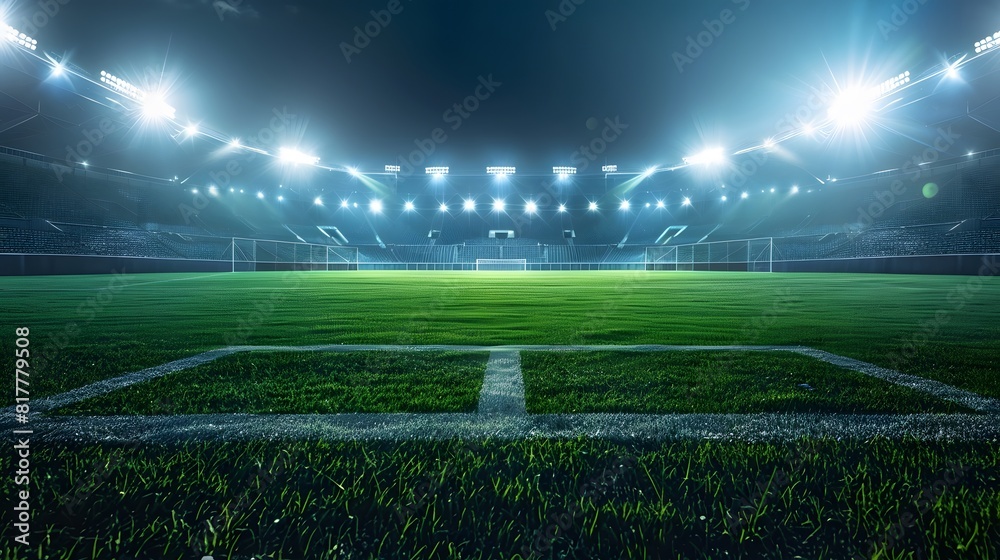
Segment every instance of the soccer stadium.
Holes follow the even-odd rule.
[[[331,6],[318,2],[44,0],[0,3],[0,340],[7,372],[1,559],[99,559],[292,560],[313,558],[1000,559],[1000,137],[1000,16],[991,3],[795,3],[562,0],[535,4],[377,1]]]

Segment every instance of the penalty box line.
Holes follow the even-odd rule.
[[[553,351],[557,352],[596,351],[654,352],[659,351],[784,351],[798,353],[895,384],[911,388],[983,413],[1000,414],[1000,401],[942,383],[820,350],[802,346],[686,345],[517,345],[488,346],[476,345],[371,345],[341,344],[336,345],[285,346],[232,346],[204,352],[200,354],[104,380],[50,397],[34,400],[32,404],[32,412],[43,413],[136,384],[211,362],[222,357],[242,352],[259,351],[289,352],[294,351],[343,352],[368,351],[471,351],[490,352],[491,356],[480,397],[479,413],[525,414],[523,384],[520,368],[519,351]],[[14,406],[8,406],[1,420],[0,425],[13,424]]]

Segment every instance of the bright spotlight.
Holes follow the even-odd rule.
[[[646,208],[650,208],[651,207],[651,203],[647,202],[646,201],[645,206]]]
[[[383,205],[382,201],[377,199],[373,199],[370,203],[370,211],[374,214],[380,214],[383,210]]]
[[[241,146],[241,141],[237,138],[235,138],[231,140],[230,145],[231,147],[236,148],[240,148]]]
[[[641,176],[644,178],[646,178],[651,176],[658,171],[656,167],[650,167],[645,170],[644,171]]]
[[[558,207],[558,211],[559,213],[563,213],[567,212],[567,208],[566,208],[565,204],[560,204]]]
[[[525,213],[530,214],[534,214],[536,213],[538,209],[537,204],[533,201],[529,200],[526,204],[525,209]]]
[[[562,173],[558,175],[558,179],[561,181],[564,181],[568,179],[568,174]]]
[[[689,165],[698,165],[707,164],[712,165],[722,163],[725,161],[725,154],[723,148],[709,148],[695,155],[683,158],[684,162]]]
[[[871,89],[871,97],[878,99],[902,87],[911,82],[910,71],[906,71],[896,76],[885,81],[879,85]]]
[[[281,202],[285,199],[284,198],[283,195],[279,195],[277,198],[278,201]]]
[[[306,154],[295,149],[291,148],[279,148],[279,159],[284,162],[295,165],[315,165],[319,162],[320,158]]]
[[[340,205],[342,209],[343,208],[348,208],[349,206],[349,201],[347,200],[342,200]]]
[[[445,203],[441,203],[439,207],[439,211],[443,213],[449,211],[449,208],[447,204]]]
[[[209,189],[209,194],[213,195],[211,196],[216,196],[218,195],[218,191],[216,187],[214,186],[210,186]]]
[[[166,103],[160,95],[147,96],[143,101],[142,111],[145,116],[149,118],[163,118],[174,119],[176,114],[175,109]]]
[[[323,202],[322,198],[317,196],[314,200],[314,204],[317,206],[323,206]]]
[[[259,191],[258,190],[257,197],[259,199],[264,199],[265,197],[264,193]]]
[[[425,174],[434,176],[438,177],[449,174],[451,168],[442,166],[435,167],[425,167]]]
[[[630,204],[629,200],[625,199],[627,200],[622,200],[619,209],[623,211],[626,211],[630,209]]]
[[[577,174],[577,167],[572,167],[558,166],[553,168],[553,174],[558,175],[560,179],[565,180],[570,175]]]
[[[198,192],[199,192],[197,188],[193,188],[192,191],[193,194],[198,194]]]
[[[775,142],[773,138],[766,138],[763,143],[763,147],[766,149],[771,149],[775,146]]]
[[[55,77],[63,76],[65,69],[62,63],[58,62],[54,64],[53,69],[51,75]]]
[[[803,126],[802,131],[805,135],[809,136],[813,136],[815,130],[814,126],[810,123],[804,123]]]
[[[960,73],[958,69],[958,65],[957,63],[953,65],[950,65],[945,75],[950,79],[960,79]]]
[[[191,124],[189,124],[185,129],[185,134],[189,137],[191,137],[197,135],[199,131],[197,125]]]
[[[487,167],[486,171],[488,175],[494,175],[502,177],[509,175],[514,175],[516,172],[516,167],[510,166],[490,166],[492,167]]]
[[[347,171],[351,176],[356,177],[360,176],[360,173],[357,168],[351,167],[347,167]]]
[[[385,168],[385,172],[388,173],[399,173],[401,170],[401,166],[397,165],[386,165]]]
[[[682,206],[689,207],[687,206],[691,206],[691,202],[690,198],[686,197],[685,197],[682,202]]]
[[[657,209],[661,209],[665,208],[665,202],[662,200],[657,200],[656,205]]]
[[[851,88],[841,92],[831,105],[828,112],[831,119],[842,127],[855,126],[863,123],[874,109],[873,104],[875,100],[871,92],[858,88]]]
[[[463,205],[463,209],[468,212],[471,212],[475,210],[475,202],[473,199],[469,198],[464,200]]]
[[[791,193],[794,194],[800,193],[799,192],[799,187],[797,186],[793,186],[791,189]]]
[[[996,48],[1000,43],[1000,31],[999,31],[991,36],[987,36],[986,38],[975,43],[975,52],[978,54]]]
[[[493,210],[498,213],[503,212],[505,208],[505,204],[504,200],[500,199],[494,199],[492,206]]]
[[[413,202],[411,201],[406,201],[404,204],[404,210],[408,212],[411,212],[415,210],[415,206]]]
[[[0,22],[0,31],[4,38],[20,46],[33,51],[37,49],[37,40],[21,32],[14,28],[9,26],[2,22]]]
[[[741,199],[747,199],[749,196],[748,192],[743,192],[741,195]]]
[[[230,193],[235,193],[235,188],[232,188],[232,186],[229,190]]]
[[[722,195],[721,197],[721,201],[724,202],[725,202],[729,199],[728,198],[726,195]]]
[[[598,203],[591,201],[588,206],[588,210],[593,212],[598,210]]]

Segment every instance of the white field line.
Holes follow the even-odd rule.
[[[477,411],[480,414],[526,415],[526,411],[523,381],[520,363],[520,353],[515,351],[492,351],[486,368]]]
[[[908,435],[933,438],[996,435],[1000,430],[996,416],[1000,411],[1000,401],[940,383],[890,370],[834,354],[800,346],[703,346],[647,345],[619,346],[595,345],[560,346],[550,345],[519,345],[497,346],[458,345],[403,346],[399,345],[318,345],[314,346],[234,346],[211,351],[75,389],[53,397],[32,401],[32,412],[45,412],[151,379],[213,361],[217,358],[239,352],[256,351],[489,351],[494,367],[492,381],[484,380],[483,393],[488,399],[479,409],[486,414],[506,416],[506,420],[464,419],[469,415],[441,414],[400,415],[364,414],[301,416],[337,432],[343,430],[362,440],[369,431],[385,438],[394,433],[423,433],[405,429],[406,425],[421,426],[426,433],[478,433],[484,430],[498,436],[505,433],[558,437],[565,435],[591,435],[595,437],[623,437],[630,433],[639,438],[654,437],[655,430],[701,437],[748,437],[749,431],[734,429],[741,424],[761,430],[754,437],[765,437],[769,433],[795,438],[799,435],[828,434]],[[788,351],[802,354],[961,404],[988,416],[944,415],[831,415],[800,414],[614,415],[593,414],[563,415],[523,415],[523,380],[520,381],[520,406],[508,399],[516,395],[518,380],[513,377],[512,355],[530,350],[553,351]],[[128,425],[130,430],[155,435],[158,426],[185,426],[178,435],[202,433],[194,423],[209,421],[205,429],[248,422],[272,432],[279,428],[271,419],[282,418],[285,423],[297,415],[273,415],[222,414],[163,417],[128,417],[32,418],[32,428],[55,433],[68,426],[95,436],[114,426]],[[566,429],[540,428],[532,423],[547,418],[567,425]],[[14,407],[8,407],[0,423],[0,427],[13,426]],[[490,429],[491,423],[511,423],[511,429],[495,432]],[[626,425],[601,428],[600,422],[622,419]],[[505,397],[506,404],[489,402],[494,391]],[[991,422],[992,428],[976,427],[983,420]],[[250,428],[240,427],[244,433],[254,433]],[[857,425],[865,422],[874,422],[868,427]],[[704,423],[703,430],[691,428]],[[519,356],[515,370],[520,373]],[[382,426],[370,428],[372,422]]]

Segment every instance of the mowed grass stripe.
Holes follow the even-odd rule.
[[[785,352],[683,352],[521,352],[527,411],[532,414],[617,413],[667,414],[674,413],[855,413],[861,414],[967,413],[972,411],[963,406],[809,357]]]
[[[414,413],[474,412],[478,403],[489,353],[427,352],[389,352],[369,351],[344,353],[300,352],[254,352],[242,353],[64,407],[54,412],[63,415],[149,415],[241,413],[308,414],[409,412]]]
[[[32,397],[49,396],[102,379],[232,344],[287,345],[359,343],[374,344],[701,344],[804,345],[932,379],[985,395],[1000,398],[996,345],[1000,331],[994,312],[1000,305],[1000,283],[987,276],[971,291],[967,277],[880,275],[600,272],[500,273],[385,272],[301,273],[162,275],[0,278],[3,331],[31,326],[35,366]],[[13,337],[0,337],[0,351],[13,354]]]

